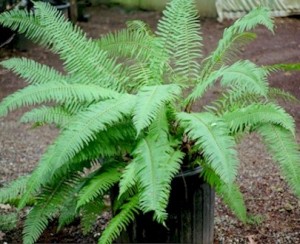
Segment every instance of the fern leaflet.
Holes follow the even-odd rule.
[[[230,184],[234,181],[237,173],[237,167],[238,163],[237,156],[234,139],[229,135],[229,129],[227,125],[221,119],[214,115],[209,113],[196,113],[190,114],[181,112],[176,115],[181,125],[190,139],[195,140],[196,146],[198,150],[203,150],[204,157],[208,161],[210,166],[220,177],[225,183]]]

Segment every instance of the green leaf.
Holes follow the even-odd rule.
[[[43,84],[51,82],[65,81],[66,77],[54,69],[50,67],[25,58],[11,58],[0,63],[2,66],[14,72],[24,79],[29,83],[34,84]]]
[[[81,225],[83,230],[83,234],[86,234],[88,233],[92,230],[93,224],[94,226],[96,222],[98,217],[101,213],[104,208],[105,207],[102,199],[97,198],[93,201],[90,201],[90,202],[82,206],[81,207],[81,214],[82,212],[81,220]]]
[[[247,211],[243,197],[243,195],[240,191],[238,186],[234,183],[229,184],[222,181],[220,177],[209,167],[206,166],[208,165],[202,165],[203,169],[203,175],[205,179],[205,181],[213,187],[216,192],[223,200],[237,217],[240,220],[244,223],[248,222]]]
[[[40,186],[47,183],[53,174],[54,171],[69,161],[91,141],[95,138],[95,133],[105,130],[108,126],[118,122],[125,116],[130,114],[135,104],[135,96],[124,95],[117,99],[112,99],[97,103],[91,105],[86,111],[82,111],[77,114],[69,125],[50,147],[41,159],[39,164],[33,173],[31,178],[29,180],[27,190],[19,206],[22,207],[24,202],[32,192],[36,191]],[[68,143],[64,142],[68,141]]]
[[[61,127],[65,126],[69,123],[72,118],[72,114],[70,114],[67,110],[60,106],[55,107],[51,107],[43,106],[42,107],[34,109],[30,111],[25,113],[21,118],[21,122],[26,123],[30,122],[51,124],[53,123]]]
[[[113,217],[104,231],[101,236],[98,242],[100,244],[109,244],[113,242],[120,234],[123,230],[125,230],[129,223],[134,220],[135,216],[134,215],[138,213],[139,207],[139,198],[137,194],[136,196],[132,197],[127,203],[123,205],[121,210],[117,215]]]
[[[199,64],[198,60],[202,57],[201,48],[202,38],[200,34],[200,26],[197,9],[196,9],[194,1],[186,0],[173,0],[167,5],[162,18],[159,22],[157,28],[158,29],[157,34],[161,41],[161,46],[162,52],[166,52],[168,55],[170,64],[173,64],[175,73],[184,79],[189,82],[194,80],[198,76],[199,70]]]
[[[21,107],[24,106],[34,105],[46,102],[50,102],[54,101],[61,104],[66,103],[73,104],[75,101],[79,103],[87,103],[99,101],[103,99],[111,98],[115,98],[120,96],[120,94],[109,89],[103,88],[96,85],[74,84],[70,84],[63,82],[53,82],[49,83],[29,86],[10,95],[1,101],[0,106],[0,116],[5,116],[8,112]]]
[[[212,86],[220,77],[221,79],[221,84],[227,86],[232,86],[239,87],[245,94],[245,92],[257,94],[261,96],[267,96],[268,90],[268,84],[266,79],[267,73],[264,69],[260,68],[253,63],[247,60],[239,61],[235,63],[230,66],[224,66],[218,70],[211,73],[203,80],[199,80],[197,85],[187,99],[187,101],[194,101],[198,98],[200,98],[204,95],[208,88]]]
[[[110,188],[118,182],[119,182],[121,175],[121,171],[123,167],[123,164],[115,162],[116,163],[110,162],[108,162],[100,168],[100,170],[95,174],[93,176],[86,184],[83,188],[79,193],[79,199],[77,204],[77,208],[81,207],[81,206],[90,202],[96,198],[96,197],[104,195]]]
[[[238,162],[235,146],[234,138],[229,135],[229,129],[225,123],[221,119],[214,115],[209,113],[194,113],[190,114],[181,112],[176,115],[181,125],[184,129],[190,139],[194,140],[198,149],[199,150],[203,151],[204,156],[213,170],[217,173],[224,182],[230,184],[234,181],[237,174],[237,170]]]
[[[233,132],[241,131],[245,128],[249,126],[253,128],[258,125],[267,124],[272,124],[279,125],[290,131],[293,135],[295,132],[295,128],[294,119],[279,106],[271,103],[266,104],[253,104],[243,108],[239,108],[231,112],[229,111],[222,116],[224,120],[228,125]]]
[[[80,181],[80,176],[75,173],[71,174],[67,174],[63,175],[55,180],[49,185],[43,188],[37,199],[37,203],[30,211],[27,216],[24,224],[23,235],[23,242],[26,244],[31,244],[36,242],[42,233],[46,228],[49,222],[59,211],[63,206],[65,202],[69,195],[73,193],[76,189],[75,185]]]
[[[163,139],[149,135],[145,138],[141,139],[134,152],[133,155],[137,165],[137,171],[136,176],[140,190],[140,207],[143,212],[147,212],[154,211],[154,217],[159,223],[163,223],[167,217],[166,210],[170,188],[171,181],[175,174],[178,172],[183,155],[178,152],[174,152],[170,145]]]
[[[281,170],[287,181],[297,196],[300,197],[300,157],[299,146],[294,138],[292,133],[281,126],[277,125],[267,124],[263,124],[256,130],[261,134],[265,144],[266,144],[269,151],[273,158],[278,164]]]
[[[15,180],[7,184],[0,188],[0,203],[4,203],[2,204],[8,203],[15,200],[16,199],[20,198],[23,193],[25,192],[26,188],[26,184],[30,176],[28,175],[24,176],[22,176]]]
[[[138,92],[137,97],[137,101],[136,105],[134,109],[134,113],[133,121],[136,128],[138,134],[145,128],[150,125],[153,120],[155,119],[159,112],[163,108],[166,103],[173,101],[178,97],[181,91],[180,87],[171,83],[170,85],[145,86]]]

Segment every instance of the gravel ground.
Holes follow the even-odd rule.
[[[258,243],[300,243],[300,202],[290,191],[285,182],[281,177],[277,167],[272,161],[260,142],[260,138],[256,134],[245,137],[239,147],[239,152],[241,160],[240,172],[238,181],[244,194],[249,212],[261,216],[261,223],[252,226],[241,224],[223,204],[220,199],[216,197],[215,220],[215,243],[247,243],[251,244]],[[11,180],[32,171],[45,149],[53,140],[57,134],[57,130],[53,127],[49,126],[33,129],[28,125],[20,124],[18,120],[24,111],[11,112],[8,117],[0,118],[0,184]],[[276,20],[277,29],[274,36],[261,27],[257,32],[259,36],[256,42],[252,43],[241,55],[260,64],[268,64],[282,62],[299,62],[300,52],[300,18],[284,18]],[[92,37],[96,37],[108,31],[124,27],[124,21],[128,19],[143,19],[154,27],[160,15],[154,12],[133,11],[127,12],[116,8],[110,9],[103,7],[88,9],[91,16],[90,22],[79,24]],[[83,237],[76,223],[57,234],[53,222],[40,240],[41,243],[94,243],[109,218],[109,212],[100,218],[93,234]],[[61,63],[56,56],[39,47],[33,46],[26,52],[0,49],[0,60],[13,56],[26,56],[61,69]],[[214,48],[224,28],[228,26],[230,22],[219,23],[214,20],[204,19],[202,23],[202,29],[205,44],[204,53],[207,53]],[[273,86],[284,88],[300,99],[300,74],[287,72],[275,74],[270,81]],[[0,100],[12,92],[24,86],[24,82],[14,75],[0,68]],[[297,128],[297,138],[300,142],[300,104],[284,104],[287,110],[295,117]],[[11,243],[21,242],[21,229],[5,234],[2,240]],[[217,89],[212,94],[217,93]]]

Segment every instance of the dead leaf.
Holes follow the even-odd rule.
[[[0,231],[0,241],[2,241],[5,235],[6,234]]]
[[[7,204],[0,204],[0,209],[6,210],[10,210],[11,208],[11,206]]]
[[[249,243],[247,244],[258,244],[254,241],[253,237],[255,236],[251,235],[249,236],[247,236]]]

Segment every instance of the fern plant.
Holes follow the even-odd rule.
[[[5,203],[14,202],[21,209],[34,201],[32,209],[27,216],[23,232],[24,243],[35,243],[51,219],[58,218],[59,230],[80,215],[84,230],[88,231],[100,213],[107,208],[106,200],[108,192],[117,184],[119,188],[119,195],[114,205],[118,213],[111,221],[100,238],[99,243],[111,243],[138,214],[153,213],[153,221],[164,224],[169,215],[166,210],[171,189],[171,181],[181,169],[202,166],[201,174],[223,199],[242,222],[248,222],[248,216],[242,195],[236,182],[239,164],[236,146],[241,135],[254,132],[259,133],[285,178],[296,195],[300,197],[300,158],[298,145],[295,140],[294,120],[276,101],[275,96],[293,97],[286,93],[270,88],[267,79],[270,72],[283,66],[272,68],[261,67],[250,61],[237,59],[240,48],[255,39],[256,35],[250,31],[258,25],[263,25],[273,32],[273,22],[267,9],[263,7],[255,9],[226,29],[216,49],[207,58],[202,55],[202,36],[194,2],[190,0],[173,0],[167,6],[155,33],[142,21],[130,21],[127,28],[107,35],[98,40],[89,39],[78,27],[71,24],[49,4],[35,2],[35,13],[14,10],[0,14],[0,23],[24,34],[38,44],[45,46],[58,54],[63,61],[65,73],[61,73],[51,67],[23,58],[13,58],[1,62],[2,66],[13,71],[28,82],[28,86],[5,98],[0,104],[0,115],[4,116],[12,110],[31,105],[41,105],[24,114],[21,121],[40,125],[56,124],[61,132],[42,157],[36,169],[27,177],[21,178],[0,190],[0,202]],[[221,83],[222,93],[219,98],[200,107],[193,105],[199,100],[217,83]]]

